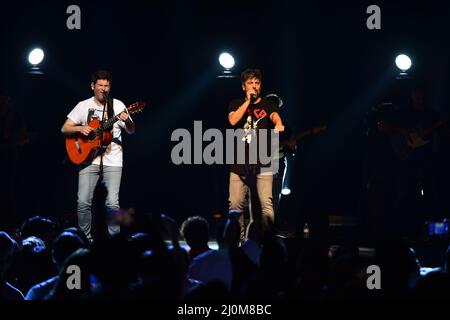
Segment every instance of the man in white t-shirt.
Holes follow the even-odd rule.
[[[92,76],[91,88],[94,92],[94,96],[78,103],[68,115],[66,121],[61,130],[65,136],[82,135],[86,136],[95,129],[87,125],[93,119],[105,120],[119,114],[119,120],[114,123],[112,130],[112,141],[101,154],[97,155],[93,160],[80,166],[78,186],[78,194],[77,211],[79,227],[83,230],[90,241],[92,241],[91,227],[92,215],[91,210],[94,191],[100,176],[102,177],[102,182],[107,189],[106,206],[109,217],[113,216],[119,208],[119,194],[122,170],[123,153],[121,133],[123,128],[131,135],[135,129],[134,123],[131,118],[126,112],[121,113],[127,107],[119,100],[110,98],[109,95],[111,87],[111,75],[106,71],[100,70],[95,72]],[[114,220],[109,218],[108,227],[108,231],[110,235],[116,234],[120,231],[120,227],[112,221]]]

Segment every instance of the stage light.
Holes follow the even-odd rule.
[[[224,52],[225,53],[220,54],[219,58],[219,62],[224,69],[229,70],[233,68],[235,64],[235,61],[232,55],[228,53]]]
[[[286,187],[282,189],[281,194],[286,196],[291,194],[291,189]]]
[[[395,60],[395,63],[398,68],[404,72],[410,69],[412,65],[412,61],[411,60],[408,56],[404,54],[401,54],[397,56]]]
[[[44,58],[44,54],[43,50],[39,48],[35,48],[30,52],[28,56],[28,60],[31,65],[36,66],[40,64],[43,60]]]

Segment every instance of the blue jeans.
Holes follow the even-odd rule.
[[[92,222],[92,203],[94,192],[100,176],[100,166],[91,164],[79,170],[78,192],[77,213],[79,226],[90,240],[92,240],[91,226]],[[114,215],[120,207],[119,204],[119,194],[122,171],[122,167],[107,166],[103,166],[103,177],[102,181],[107,191],[106,204],[107,213],[109,217]],[[111,236],[120,232],[120,226],[111,221],[108,221],[108,231]]]

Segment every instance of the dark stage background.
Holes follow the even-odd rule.
[[[193,131],[193,120],[203,120],[203,128],[226,128],[227,102],[241,95],[239,79],[217,79],[221,69],[216,58],[223,51],[229,51],[236,59],[235,74],[249,67],[259,67],[263,73],[263,93],[278,93],[284,100],[282,114],[296,132],[324,124],[329,125],[326,133],[304,140],[296,156],[292,176],[292,194],[283,200],[283,214],[292,217],[295,222],[306,219],[321,224],[329,215],[364,216],[363,172],[366,143],[363,118],[368,109],[385,100],[395,83],[395,55],[404,52],[413,58],[413,72],[427,81],[431,88],[429,106],[442,114],[449,113],[449,3],[444,1],[246,1],[124,1],[120,2],[80,1],[15,1],[1,4],[1,88],[12,96],[14,107],[33,134],[31,142],[18,150],[15,164],[1,170],[14,173],[12,195],[1,202],[10,204],[1,213],[4,217],[13,215],[18,222],[36,213],[59,219],[74,213],[76,208],[77,172],[75,167],[65,162],[64,140],[60,129],[68,113],[77,102],[91,96],[90,75],[96,69],[108,69],[113,75],[112,95],[128,104],[138,100],[146,100],[148,109],[136,118],[137,130],[133,136],[126,135],[121,200],[121,207],[141,206],[151,211],[164,212],[179,220],[196,213],[212,219],[213,212],[226,212],[228,191],[227,168],[222,165],[174,165],[171,161],[171,133],[177,127]],[[435,148],[439,190],[437,199],[426,209],[429,216],[444,216],[449,210],[448,199],[449,185],[448,146],[440,142]],[[45,50],[44,75],[27,74],[27,54],[36,45]],[[366,8],[372,4],[380,5],[382,30],[366,29]],[[68,30],[66,8],[73,3],[81,7],[81,30]]]

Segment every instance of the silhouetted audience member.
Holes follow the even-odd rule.
[[[131,260],[135,265],[136,279],[133,280],[130,287],[131,294],[134,298],[143,299],[178,299],[182,294],[182,281],[178,276],[178,269],[172,252],[160,237],[153,237],[152,235],[140,232],[130,237],[129,242],[133,260]],[[184,250],[185,259],[188,259],[187,254]]]
[[[115,235],[109,239],[94,242],[91,249],[92,255],[92,263],[93,273],[95,274],[102,285],[102,291],[100,294],[100,299],[125,299],[129,298],[129,284],[136,279],[135,267],[129,262],[133,260],[133,253],[130,249],[130,244],[126,238],[119,234],[120,235]]]
[[[89,240],[86,235],[80,228],[76,227],[71,227],[64,229],[63,233],[64,232],[68,232],[72,233],[76,235],[82,240],[84,249],[85,248],[89,248],[90,244]]]
[[[70,255],[65,261],[58,278],[53,288],[47,296],[45,300],[86,300],[94,298],[101,289],[101,285],[93,274],[92,271],[92,259],[90,251],[88,249],[80,248]],[[77,267],[74,270],[73,266]]]
[[[73,253],[77,250],[81,248],[85,248],[85,244],[80,237],[76,234],[67,231],[60,234],[54,241],[52,249],[52,256],[55,263],[60,273],[66,259]],[[27,300],[43,300],[48,295],[55,285],[59,278],[59,274],[53,277],[35,285],[29,290],[25,298]]]
[[[15,258],[12,266],[10,269],[10,278],[13,277],[17,279],[16,283],[15,283],[18,289],[25,293],[33,286],[50,278],[56,275],[58,271],[56,266],[52,259],[51,244],[49,246],[44,243],[44,241],[34,236],[30,236],[22,241],[22,246]]]
[[[210,250],[194,258],[189,266],[188,277],[199,281],[205,283],[213,281],[221,281],[230,291],[232,283],[232,266],[229,254],[229,248],[238,245],[239,241],[239,237],[236,237],[235,230],[231,227],[236,223],[231,223],[235,219],[227,219],[225,222],[221,223],[217,232],[217,241],[219,246],[219,250]]]
[[[172,256],[168,254],[157,253],[150,250],[145,252],[144,252],[138,266],[138,279],[130,287],[131,295],[134,299],[169,300],[177,300],[181,298],[182,294],[182,280],[178,278],[178,271]]]
[[[130,218],[129,231],[134,230],[147,234],[144,236],[137,236],[137,239],[130,239],[136,248],[143,248],[148,249],[138,264],[138,273],[136,278],[131,287],[132,295],[138,298],[143,298],[148,299],[154,297],[160,299],[164,296],[179,299],[183,294],[183,289],[186,282],[186,270],[189,262],[187,257],[187,253],[179,244],[179,230],[175,220],[164,214],[146,214],[140,209],[134,209]],[[158,290],[154,289],[160,284],[165,284],[164,294],[157,294]],[[149,273],[149,269],[155,268],[162,271],[159,274]],[[163,239],[165,238],[169,240],[167,244]],[[148,268],[142,267],[143,264],[149,266]],[[147,241],[142,239],[147,237]],[[159,266],[165,266],[160,269]]]
[[[131,257],[130,264],[133,266],[134,272],[138,273],[138,266],[144,252],[148,251],[152,251],[153,247],[152,243],[154,242],[153,238],[148,233],[139,232],[132,235],[128,240]]]
[[[398,239],[387,239],[378,243],[376,249],[376,255],[377,263],[382,271],[383,273],[383,283],[382,287],[383,295],[388,298],[406,298],[411,295],[411,291],[415,286],[420,276],[420,265],[414,252],[405,242]]]
[[[348,298],[352,299],[367,298],[369,293],[366,282],[367,278],[365,268],[363,268],[361,260],[359,256],[359,251],[357,246],[349,246],[333,245],[329,248],[328,255],[330,262],[330,277],[328,287],[327,298],[338,299],[343,299]]]
[[[248,284],[257,271],[257,267],[239,246],[240,240],[240,225],[238,220],[233,217],[228,217],[220,226],[217,234],[218,250],[210,250],[194,258],[189,268],[188,277],[202,282],[206,284],[211,282],[218,281],[224,285],[234,297],[241,297],[247,290]]]
[[[271,235],[269,235],[264,238],[260,257],[260,269],[256,278],[252,280],[249,290],[248,297],[260,299],[281,299],[285,298],[288,283],[287,260],[288,258],[286,248],[282,241]]]
[[[44,241],[46,245],[50,245],[53,240],[55,236],[55,225],[50,219],[40,216],[35,216],[30,218],[22,224],[21,229],[21,234],[22,240],[31,236],[34,236]]]
[[[5,280],[5,273],[11,262],[13,256],[16,250],[18,250],[18,246],[15,240],[14,240],[6,233],[0,230],[0,300],[23,300],[24,298],[22,293],[18,289],[14,287]]]
[[[189,252],[189,256],[191,260],[197,256],[211,249],[208,245],[209,235],[209,225],[208,221],[204,218],[200,216],[192,216],[185,220],[182,225],[180,230],[181,234],[185,239],[187,244],[190,248]]]
[[[292,298],[301,299],[316,300],[323,299],[329,282],[329,269],[330,269],[328,257],[328,248],[321,245],[308,245],[300,249],[300,253],[297,258],[293,292],[291,293]]]

